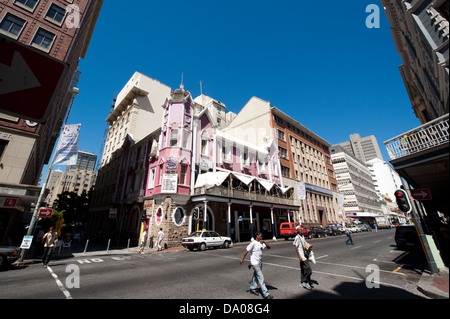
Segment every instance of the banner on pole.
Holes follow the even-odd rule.
[[[298,197],[301,200],[305,200],[306,198],[306,191],[305,182],[296,182]]]
[[[55,155],[54,164],[65,165],[75,165],[77,161],[78,153],[78,149],[80,128],[81,124],[74,124],[72,125],[65,125],[61,136],[58,145]]]

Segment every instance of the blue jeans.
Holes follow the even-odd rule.
[[[262,265],[255,265],[257,266],[252,265],[252,268],[254,272],[253,274],[252,281],[250,285],[250,290],[255,290],[257,287],[258,282],[262,291],[262,296],[265,297],[269,294],[268,290],[265,285],[264,281],[264,277],[262,271]]]
[[[347,245],[349,241],[350,242],[352,246],[353,245],[355,244],[353,243],[351,234],[347,234],[348,239],[347,239],[346,243]]]

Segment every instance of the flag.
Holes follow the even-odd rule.
[[[75,165],[77,161],[78,153],[78,148],[80,128],[81,124],[74,124],[72,125],[65,125],[59,141],[57,149],[55,155],[54,164],[65,165]]]

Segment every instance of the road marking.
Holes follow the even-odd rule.
[[[407,275],[399,272],[398,271],[402,269],[403,265],[401,266],[400,266],[392,272],[395,273],[406,276]]]
[[[382,240],[378,240],[372,243],[377,243],[381,241]]]
[[[73,299],[69,291],[67,290],[59,279],[57,275],[55,274],[51,268],[52,267],[47,266],[47,268],[52,276],[55,280],[57,285],[61,291],[62,291],[66,298],[67,299]]]
[[[365,277],[364,279],[356,277],[349,276],[337,274],[318,271],[314,270],[313,273],[326,275],[336,277],[340,277],[350,279],[357,281],[365,281]],[[300,271],[300,267],[294,267],[277,264],[271,263],[263,262],[263,265],[268,265],[276,267],[279,267]],[[401,289],[405,289],[403,287],[395,285],[388,283],[380,282],[376,282],[376,283]],[[222,257],[236,260],[240,260],[240,258],[238,257],[225,256],[219,255],[215,255]],[[358,268],[367,269],[364,267],[352,266],[346,265],[342,265],[340,266],[345,266]],[[337,264],[327,263],[332,265],[336,265]],[[383,272],[386,272],[391,273],[391,272],[385,271]],[[382,273],[383,271],[384,270],[380,270]],[[397,273],[395,274],[399,274],[401,273]]]
[[[351,248],[351,250],[361,248],[363,246],[359,246]]]

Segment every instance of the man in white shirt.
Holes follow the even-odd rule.
[[[56,245],[56,241],[58,237],[58,233],[54,230],[54,227],[50,227],[50,230],[43,236],[44,244],[44,251],[42,260],[44,268],[45,266],[46,268],[52,255],[54,249]]]
[[[157,251],[162,251],[162,248],[161,243],[164,237],[164,231],[163,233],[162,228],[160,228],[160,230],[157,235],[157,247],[158,247]]]
[[[312,246],[305,240],[301,230],[300,226],[296,227],[297,232],[297,236],[295,237],[293,245],[294,245],[297,253],[297,255],[300,261],[300,275],[301,273],[300,287],[310,290],[313,288],[310,284],[311,280],[312,270],[308,258],[308,251]]]
[[[256,290],[258,282],[262,291],[262,295],[264,299],[271,299],[274,297],[269,294],[267,287],[265,286],[263,273],[262,272],[262,251],[266,248],[270,249],[271,247],[266,243],[262,239],[262,235],[260,232],[256,232],[256,239],[248,245],[240,261],[241,265],[249,251],[251,254],[250,260],[253,271],[252,281],[250,285],[250,292],[257,295]]]

